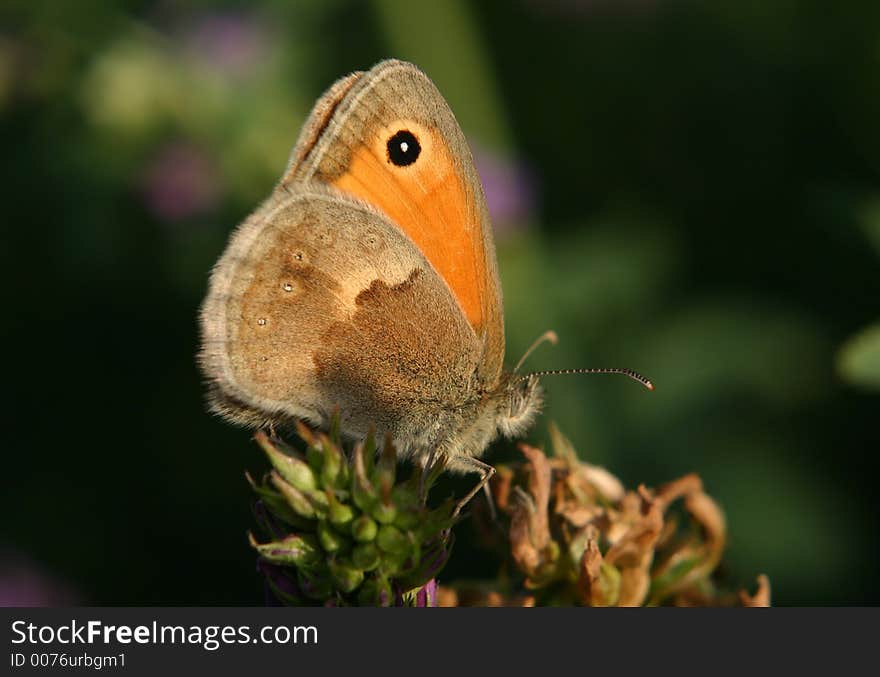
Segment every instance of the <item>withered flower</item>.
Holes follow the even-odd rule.
[[[553,455],[548,458],[541,450],[525,445],[520,447],[525,457],[523,462],[500,467],[492,485],[493,496],[506,521],[510,556],[521,577],[522,589],[519,593],[508,584],[503,591],[463,584],[443,589],[445,603],[490,605],[517,604],[526,598],[530,604],[569,604],[593,606],[720,605],[766,606],[770,605],[769,580],[762,575],[755,595],[742,591],[737,595],[719,589],[715,577],[726,543],[726,525],[722,510],[704,490],[700,477],[692,473],[653,490],[643,486],[628,491],[609,471],[579,460],[569,441],[552,427]]]

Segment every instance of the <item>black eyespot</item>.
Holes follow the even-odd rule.
[[[419,155],[421,150],[418,140],[414,134],[407,130],[401,130],[396,133],[388,140],[387,144],[388,160],[397,166],[407,166],[415,162]]]

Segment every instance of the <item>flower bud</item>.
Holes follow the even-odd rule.
[[[329,564],[330,572],[336,588],[345,594],[349,593],[356,589],[364,580],[364,574],[362,570],[356,568],[342,558],[330,560]]]
[[[381,499],[374,504],[370,513],[375,520],[382,524],[388,524],[393,523],[398,514],[398,511],[394,504],[389,501],[388,503]]]
[[[255,436],[256,440],[266,454],[271,464],[286,481],[300,491],[314,490],[317,486],[317,480],[312,470],[306,462],[294,455],[291,449],[289,453],[284,453],[279,447],[279,443],[271,441],[264,432],[260,431]]]
[[[372,541],[376,538],[378,529],[376,522],[367,515],[362,515],[354,520],[351,525],[351,532],[354,539],[359,542],[368,542]]]
[[[306,495],[284,480],[278,473],[273,471],[270,476],[271,482],[283,497],[285,501],[293,510],[297,514],[301,517],[308,519],[312,519],[316,517],[316,512],[313,504]]]
[[[322,483],[324,487],[335,487],[342,488],[345,484],[346,475],[345,471],[347,465],[341,451],[337,445],[333,443],[329,437],[320,433],[321,447],[324,454],[324,458],[321,473]]]
[[[365,450],[364,445],[359,444],[354,448],[353,460],[354,472],[352,473],[351,484],[352,497],[355,504],[359,509],[365,512],[369,512],[379,498],[377,492],[367,477],[365,467]]]
[[[328,504],[328,518],[333,526],[340,527],[347,527],[351,522],[354,517],[354,511],[350,506],[340,502],[336,497],[334,492],[329,488],[326,492]]]
[[[371,542],[357,544],[353,549],[351,557],[353,565],[364,571],[370,571],[376,568],[380,562],[381,554],[375,543]]]
[[[376,537],[377,544],[381,550],[387,553],[395,555],[407,555],[412,551],[412,547],[411,539],[403,531],[392,525],[388,524],[384,524],[379,527]]]
[[[321,556],[316,539],[312,536],[292,534],[280,540],[264,544],[258,544],[253,536],[249,534],[250,543],[265,559],[274,564],[280,564],[293,565],[299,568],[307,568],[315,566],[320,560]]]
[[[351,543],[345,536],[337,532],[326,521],[321,521],[318,525],[317,532],[319,541],[325,552],[332,553],[347,551],[350,547]]]

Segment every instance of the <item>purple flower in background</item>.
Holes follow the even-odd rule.
[[[149,210],[162,221],[173,222],[206,212],[215,206],[220,193],[216,168],[204,152],[197,147],[187,142],[175,142],[162,147],[149,162],[144,172],[142,184],[144,199]]]
[[[522,164],[518,164],[476,144],[472,144],[475,163],[483,185],[489,211],[497,234],[503,235],[528,222],[537,207],[537,180],[529,168]]]
[[[196,59],[213,68],[233,77],[245,77],[253,73],[266,58],[272,41],[266,27],[251,14],[230,12],[208,14],[197,19],[184,38],[185,48]]]
[[[5,607],[17,606],[28,607],[69,606],[80,602],[79,595],[70,587],[51,575],[35,562],[20,554],[9,550],[1,550],[0,555],[0,606]]]

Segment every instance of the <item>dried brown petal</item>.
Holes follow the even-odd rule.
[[[598,517],[603,514],[604,510],[600,507],[595,505],[585,506],[572,505],[558,512],[572,525],[577,528],[583,527],[590,523]]]
[[[739,592],[739,598],[743,607],[769,607],[771,603],[771,594],[769,578],[766,575],[762,574],[757,577],[758,583],[758,589],[752,597],[744,590]]]
[[[621,578],[620,591],[617,605],[623,607],[634,607],[641,606],[647,595],[650,584],[650,577],[647,571],[641,568],[629,568],[621,571]]]
[[[702,481],[696,474],[692,473],[664,485],[659,488],[656,493],[656,498],[664,503],[664,509],[676,499],[693,493],[702,492]]]
[[[604,468],[586,463],[582,463],[580,471],[584,477],[599,493],[602,497],[608,501],[614,502],[618,501],[623,497],[625,490],[620,480]]]
[[[637,606],[643,604],[650,585],[650,568],[653,561],[655,546],[663,527],[663,517],[660,501],[646,501],[641,510],[645,511],[641,516],[606,553],[605,561],[620,570],[621,577],[620,594],[618,602],[619,606]]]
[[[605,469],[579,461],[569,441],[555,429],[551,432],[556,456],[549,459],[537,448],[521,446],[527,461],[506,471],[492,484],[496,499],[510,517],[509,539],[513,558],[524,577],[525,588],[538,591],[545,588],[552,603],[558,603],[568,597],[572,602],[594,606],[659,604],[696,605],[735,604],[736,595],[716,590],[711,578],[726,544],[725,518],[719,506],[703,491],[701,478],[692,473],[653,490],[641,484],[635,491],[625,491],[620,481]],[[754,597],[741,593],[741,603],[769,603],[769,588],[761,584]],[[684,512],[666,514],[672,503],[683,498]],[[484,591],[480,604],[501,603]]]
[[[530,526],[532,543],[539,548],[544,548],[550,542],[550,536],[548,518],[548,508],[550,495],[551,469],[548,460],[541,450],[524,444],[519,447],[529,460],[531,473],[528,481],[529,491],[534,501],[535,508]]]
[[[491,480],[491,487],[495,503],[498,509],[505,512],[509,510],[510,496],[514,474],[513,470],[505,466],[498,466]]]
[[[704,531],[706,547],[708,551],[709,559],[713,561],[712,569],[719,562],[726,542],[726,527],[724,515],[717,503],[701,490],[687,496],[685,500],[685,506],[688,511],[700,524]]]
[[[527,575],[532,575],[537,569],[541,562],[540,551],[532,541],[530,528],[532,515],[536,510],[527,500],[511,501],[510,509],[511,521],[509,531],[509,537],[511,545],[511,553],[519,568]]]
[[[577,585],[581,603],[589,606],[600,607],[612,606],[617,604],[620,592],[620,575],[614,567],[604,562],[597,544],[595,540],[590,540],[580,562],[579,578]]]

